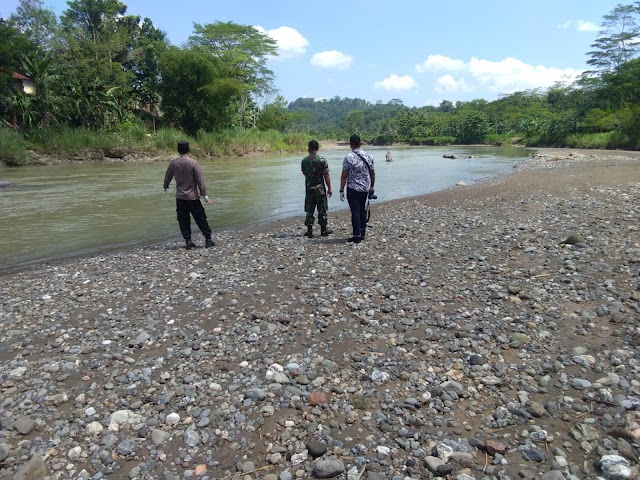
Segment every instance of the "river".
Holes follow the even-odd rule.
[[[0,271],[6,271],[37,263],[172,240],[181,240],[175,214],[175,204],[172,185],[171,193],[164,194],[162,184],[167,162],[150,163],[73,164],[0,168],[0,181],[13,184],[0,189]],[[213,204],[206,206],[210,224],[214,230],[242,227],[295,216],[303,223],[304,181],[300,169],[301,154],[200,160]],[[409,197],[448,188],[460,181],[470,184],[480,179],[507,172],[527,159],[532,150],[519,148],[489,147],[372,147],[365,149],[374,155],[376,170],[376,192],[380,201]],[[329,212],[347,208],[346,202],[340,202],[338,192],[342,160],[348,148],[320,151],[328,161],[335,195],[329,200]],[[394,162],[385,162],[385,152],[391,150]],[[194,238],[202,243],[197,227],[193,222]],[[457,159],[444,159],[444,154],[455,155]]]

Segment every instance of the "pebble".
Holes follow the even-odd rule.
[[[600,175],[588,175],[600,159],[575,155],[556,161],[535,157],[513,175],[394,204],[375,204],[371,231],[360,245],[343,245],[350,228],[348,216],[330,213],[333,237],[307,239],[296,219],[257,229],[216,232],[216,248],[186,251],[173,242],[38,266],[0,276],[0,478],[154,479],[221,478],[282,480],[324,478],[412,480],[437,476],[462,480],[635,478],[640,450],[640,250],[635,229],[640,215],[640,183],[629,175],[615,183]],[[548,172],[551,176],[534,189],[513,184],[522,176],[533,182]]]

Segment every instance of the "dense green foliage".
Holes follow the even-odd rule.
[[[43,0],[23,0],[9,19],[0,19],[0,71],[1,163],[16,165],[28,161],[28,150],[56,153],[82,149],[141,151],[173,150],[177,139],[188,135],[205,154],[226,155],[256,151],[303,150],[308,137],[343,140],[357,132],[368,142],[380,144],[399,142],[420,145],[470,144],[474,143],[640,149],[640,1],[618,6],[603,19],[600,33],[587,53],[590,70],[572,84],[558,84],[549,89],[514,92],[491,102],[481,99],[465,102],[442,101],[438,106],[408,107],[398,98],[386,103],[336,97],[326,100],[300,98],[288,104],[275,90],[273,73],[267,66],[267,59],[278,54],[275,41],[254,27],[227,22],[197,24],[184,47],[172,46],[149,19],[127,14],[127,6],[119,0],[70,0],[60,18],[43,6]],[[25,88],[24,78],[35,88]]]

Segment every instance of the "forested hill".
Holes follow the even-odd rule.
[[[582,148],[613,148],[640,149],[640,59],[632,59],[611,70],[596,76],[586,76],[574,84],[558,84],[547,90],[531,90],[512,93],[490,102],[481,99],[465,102],[442,101],[438,106],[410,107],[404,106],[401,100],[371,103],[361,99],[336,98],[325,100],[300,98],[288,105],[288,128],[298,131],[305,131],[329,138],[344,138],[348,132],[357,132],[371,143],[386,144],[394,142],[418,144],[486,143],[494,145],[520,143],[535,146],[568,146]]]

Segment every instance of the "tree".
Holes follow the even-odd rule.
[[[71,0],[67,2],[68,8],[63,14],[61,18],[63,27],[70,33],[77,35],[80,40],[89,40],[94,46],[94,54],[97,56],[104,52],[98,46],[107,46],[112,39],[118,19],[124,16],[127,9],[126,5],[116,0]]]
[[[636,57],[640,50],[640,0],[630,5],[617,5],[610,14],[604,16],[599,36],[591,46],[594,49],[586,54],[590,57],[586,63],[598,71],[609,71]],[[587,72],[591,75],[596,72]]]
[[[159,102],[158,88],[160,81],[160,70],[159,63],[161,55],[168,49],[168,42],[165,34],[154,26],[150,19],[146,18],[141,21],[139,16],[127,16],[122,19],[122,28],[127,30],[126,54],[122,60],[123,70],[132,74],[132,101],[134,108],[145,108],[154,116],[156,112],[156,106]]]
[[[4,66],[0,70],[0,114],[6,117],[10,102],[10,98],[14,92],[11,91],[12,83],[12,73],[18,72],[22,69],[21,60],[23,54],[31,55],[35,52],[36,47],[26,34],[22,33],[8,22],[0,18],[0,46],[0,65]]]
[[[619,66],[613,71],[602,74],[600,87],[595,91],[596,97],[600,99],[601,105],[605,105],[609,108],[619,109],[631,105],[636,105],[640,104],[640,59],[634,59]]]
[[[244,93],[239,96],[231,100],[228,106],[228,111],[231,121],[230,127],[235,128],[249,129],[255,127],[260,113],[255,103],[248,94]]]
[[[130,88],[131,82],[131,74],[124,69],[122,65],[127,56],[130,39],[130,33],[127,28],[126,5],[116,0],[75,0],[67,2],[69,7],[63,14],[61,20],[64,36],[64,45],[61,61],[71,68],[69,75],[77,79],[80,85],[88,85],[97,78],[106,84],[123,88]]]
[[[189,37],[187,44],[190,48],[206,53],[218,60],[218,68],[224,71],[225,75],[241,83],[246,91],[258,98],[273,92],[273,72],[265,66],[268,58],[277,55],[277,46],[275,40],[251,26],[240,25],[233,22],[216,22],[212,24],[202,25],[195,23],[194,28],[195,35]]]
[[[233,99],[240,97],[245,87],[237,80],[222,75],[215,58],[200,51],[187,49],[183,50],[173,47],[166,51],[160,58],[161,81],[159,91],[162,98],[162,108],[167,119],[192,135],[200,129],[212,132],[232,125],[232,113],[228,107]]]
[[[64,38],[60,63],[65,65],[66,76],[81,99],[97,98],[105,102],[99,112],[94,109],[79,116],[94,118],[96,113],[104,121],[119,118],[125,112],[137,112],[146,107],[153,112],[155,104],[159,101],[157,92],[159,80],[159,57],[167,47],[165,35],[146,18],[142,22],[139,16],[126,15],[127,6],[117,0],[75,0],[67,2],[69,7],[63,14],[61,20]],[[75,104],[82,110],[89,104],[83,100]],[[106,92],[112,93],[105,97]]]
[[[45,8],[42,0],[20,0],[20,4],[16,9],[15,13],[10,16],[9,21],[13,25],[21,32],[25,34],[30,41],[39,48],[46,51],[52,50],[53,46],[54,38],[57,32],[59,25],[57,18],[54,12],[49,9]]]
[[[454,104],[450,101],[446,100],[443,100],[439,105],[438,110],[441,112],[447,113],[448,112],[452,112],[455,108]]]
[[[345,118],[345,124],[347,132],[362,134],[364,129],[365,121],[365,113],[361,110],[353,110],[347,114]]]
[[[454,120],[456,131],[456,135],[461,143],[471,143],[480,142],[483,136],[488,133],[490,127],[490,123],[486,114],[476,110],[468,110],[454,115]]]
[[[287,111],[287,103],[284,97],[279,95],[273,102],[266,104],[261,110],[257,122],[257,127],[261,130],[273,130],[284,131],[284,130],[290,119],[290,115]]]
[[[43,56],[39,52],[31,58],[23,55],[22,64],[22,71],[34,82],[35,90],[30,102],[19,102],[22,108],[27,107],[33,109],[33,114],[28,115],[29,121],[25,122],[25,126],[29,127],[54,124],[58,119],[57,111],[59,107],[57,98],[52,93],[52,84],[60,78],[56,75],[52,66],[53,59],[52,52],[48,51]],[[27,117],[24,111],[21,111],[23,118]]]

